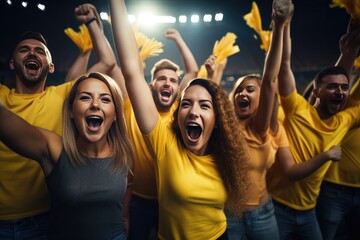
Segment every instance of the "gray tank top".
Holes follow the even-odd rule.
[[[49,239],[92,239],[96,240],[109,239],[125,230],[122,222],[123,216],[123,207],[122,203],[126,189],[127,183],[127,170],[125,168],[118,172],[114,172],[112,158],[98,158],[90,159],[85,165],[75,166],[71,165],[68,156],[63,150],[57,163],[50,175],[46,179],[48,186],[51,202],[49,231],[48,236]]]

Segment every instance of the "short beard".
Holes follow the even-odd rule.
[[[41,82],[45,81],[49,72],[49,67],[48,65],[43,68],[41,74],[36,78],[27,78],[22,70],[22,65],[16,62],[14,64],[14,69],[15,73],[23,84],[28,87],[32,87],[37,85]]]
[[[168,111],[172,106],[176,100],[177,96],[177,94],[172,95],[171,98],[172,98],[171,101],[165,104],[159,99],[159,95],[157,91],[153,90],[151,90],[152,96],[156,106],[159,112],[160,109],[160,112],[164,111]]]

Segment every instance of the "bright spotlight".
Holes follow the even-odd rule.
[[[8,5],[11,5],[12,4],[11,0],[7,0]]]
[[[211,22],[212,18],[212,15],[210,14],[205,14],[203,18],[203,21],[206,22]]]
[[[102,20],[106,20],[105,21],[109,19],[109,17],[107,13],[106,12],[102,12],[100,13],[100,17]]]
[[[200,22],[199,21],[199,15],[192,15],[191,18],[191,22],[196,23]]]
[[[183,15],[179,16],[179,22],[182,23],[186,23],[187,21],[187,16]]]
[[[159,23],[174,23],[176,22],[176,18],[172,16],[155,16],[154,18],[154,22]]]
[[[134,15],[130,15],[129,13],[128,18],[131,24],[132,22],[132,24],[136,21],[136,17]]]
[[[45,5],[44,4],[40,4],[40,2],[37,6],[40,10],[44,11],[45,9]]]
[[[217,13],[215,16],[215,21],[222,21],[223,19],[223,14],[221,13]]]
[[[143,14],[139,16],[138,17],[138,22],[140,25],[144,25],[149,26],[154,24],[155,20],[154,16],[149,14]]]
[[[21,3],[24,8],[26,8],[28,4],[28,3],[24,1]]]

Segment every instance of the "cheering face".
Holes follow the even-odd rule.
[[[45,81],[48,73],[52,73],[54,70],[54,66],[52,62],[50,53],[45,45],[39,41],[34,39],[27,39],[20,42],[17,46],[14,52],[13,57],[10,61],[10,69],[15,71],[20,80],[27,86],[32,86],[37,84],[40,82]]]
[[[106,84],[99,80],[94,78],[89,78],[89,79],[82,81],[79,85],[75,96],[71,113],[72,117],[79,132],[79,136],[78,140],[86,142],[91,142],[93,143],[101,141],[106,141],[106,137],[111,126],[116,119],[115,107],[111,93]]]
[[[234,98],[234,104],[235,110],[237,114],[240,119],[246,119],[254,115],[258,109],[260,93],[260,87],[257,81],[252,78],[248,78],[250,79],[245,79],[239,86],[236,91]]]
[[[349,94],[349,83],[347,77],[342,74],[337,75],[328,75],[324,77],[319,89],[315,89],[314,92],[315,96],[320,99],[319,106],[318,110],[327,116],[331,116],[335,114],[341,110],[342,105],[347,98]]]
[[[178,117],[178,122],[183,141],[186,147],[193,153],[197,155],[203,155],[207,154],[206,150],[215,125],[215,115],[212,98],[208,91],[203,87],[199,85],[194,85],[189,87],[183,95],[180,104],[177,119]]]
[[[157,72],[154,77],[154,81],[151,83],[150,87],[154,101],[159,111],[165,112],[168,111],[176,99],[178,94],[179,84],[179,78],[175,71],[168,69],[164,69]]]

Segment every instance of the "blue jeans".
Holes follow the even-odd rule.
[[[341,221],[345,218],[346,215],[352,214],[357,224],[355,222],[355,229],[351,229],[355,232],[360,232],[358,229],[360,226],[360,188],[353,187],[349,187],[328,182],[323,181],[321,188],[320,194],[318,200],[316,209],[319,223],[324,239],[335,239],[336,232],[339,226]]]
[[[38,215],[37,215],[20,219],[8,220],[0,220],[0,239],[3,240],[41,240],[46,239],[46,235],[48,230],[49,220],[49,213],[43,213]]]
[[[240,219],[226,212],[227,220],[227,234],[229,240],[247,239],[270,240],[275,240],[279,239],[279,235],[277,223],[274,213],[274,208],[271,198],[266,204],[251,211],[247,212],[242,215]]]
[[[148,239],[153,230],[156,238],[157,237],[159,217],[159,213],[158,202],[157,200],[151,200],[145,199],[135,195],[133,195],[131,200],[129,213],[130,215],[128,240],[142,240]]]
[[[275,201],[274,200],[275,215],[278,223],[280,238],[281,240],[290,239],[298,239],[317,240],[321,240],[322,237],[318,222],[317,220],[315,208],[308,210],[296,210]]]
[[[118,234],[110,239],[111,240],[125,240],[126,239],[125,234],[126,233],[122,232]]]

